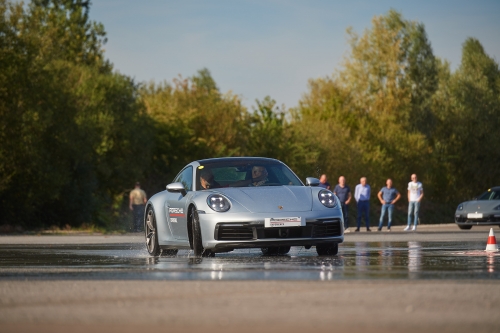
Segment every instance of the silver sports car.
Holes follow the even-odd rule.
[[[455,222],[459,227],[461,229],[471,229],[473,225],[500,225],[500,186],[489,189],[478,197],[466,202],[459,204],[455,213]]]
[[[219,252],[228,252],[238,248],[260,248],[264,254],[271,255],[287,254],[292,246],[303,246],[308,249],[315,245],[318,255],[336,255],[338,251],[338,244],[344,241],[343,216],[338,199],[331,191],[318,187],[320,180],[310,177],[306,179],[307,186],[281,161],[268,158],[243,157],[218,158],[195,161],[184,167],[166,189],[150,198],[146,206],[144,221],[147,250],[154,256],[162,254],[175,255],[178,249],[192,249],[195,256],[213,256]]]

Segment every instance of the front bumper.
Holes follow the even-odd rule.
[[[334,214],[328,211],[323,212],[317,212],[283,213],[278,216],[274,213],[272,217],[303,216],[307,225],[298,227],[266,228],[264,221],[265,217],[269,217],[269,214],[246,214],[242,215],[230,214],[221,215],[217,214],[200,214],[200,224],[202,231],[203,246],[207,249],[224,250],[229,250],[239,248],[255,248],[275,246],[313,246],[318,244],[333,243],[343,243],[344,237],[343,216],[337,212]]]
[[[467,213],[457,211],[455,214],[455,223],[458,225],[500,225],[500,212],[493,212],[483,213],[482,218],[471,218],[467,217]]]

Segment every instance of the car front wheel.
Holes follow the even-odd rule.
[[[149,207],[146,214],[145,233],[146,241],[146,245],[149,253],[153,256],[159,256],[161,252],[158,242],[156,231],[156,220],[153,208]]]
[[[193,251],[196,257],[215,257],[215,253],[210,250],[204,249],[202,243],[202,238],[200,225],[199,218],[197,211],[193,207],[192,212],[192,216],[191,220],[192,226]]]
[[[338,244],[336,243],[332,244],[318,244],[316,247],[317,254],[321,256],[324,255],[328,255],[330,256],[337,255],[338,251]]]

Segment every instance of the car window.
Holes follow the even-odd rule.
[[[203,172],[211,178],[211,188],[224,187],[240,187],[251,186],[252,174],[252,168],[256,166],[263,167],[267,172],[267,178],[260,186],[277,186],[281,185],[304,186],[300,181],[287,166],[281,163],[258,160],[254,160],[244,161],[240,160],[236,161],[216,162],[208,163],[199,167],[197,171],[197,188],[203,190],[200,178]],[[213,180],[211,177],[213,174]]]
[[[492,190],[485,192],[481,195],[479,196],[477,200],[500,200],[500,190],[494,191],[490,191]]]
[[[174,180],[174,182],[179,182],[183,184],[186,191],[191,191],[192,189],[193,169],[191,166],[189,166],[182,171],[178,175]]]

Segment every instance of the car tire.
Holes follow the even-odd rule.
[[[178,252],[178,249],[164,249],[163,251],[162,249],[161,255],[164,256],[176,256]]]
[[[145,229],[146,245],[147,249],[150,255],[155,257],[160,255],[161,251],[160,247],[159,247],[157,234],[156,227],[156,220],[154,211],[151,206],[147,209],[146,216]]]
[[[262,247],[261,250],[262,254],[265,255],[273,255],[277,254],[277,247]]]
[[[282,246],[278,247],[278,253],[279,255],[283,255],[288,254],[291,248],[290,246]]]
[[[320,244],[316,245],[316,250],[318,255],[323,256],[333,256],[338,254],[338,244],[336,243],[332,244]]]
[[[199,221],[199,217],[197,211],[193,207],[191,215],[192,228],[193,250],[195,257],[215,257],[215,253],[210,250],[203,249],[202,240],[201,229]]]
[[[262,247],[261,250],[264,256],[265,255],[284,255],[286,254],[290,251],[291,247],[289,246],[282,246],[278,247]]]
[[[470,230],[472,227],[472,225],[458,225],[458,227],[462,230]]]

